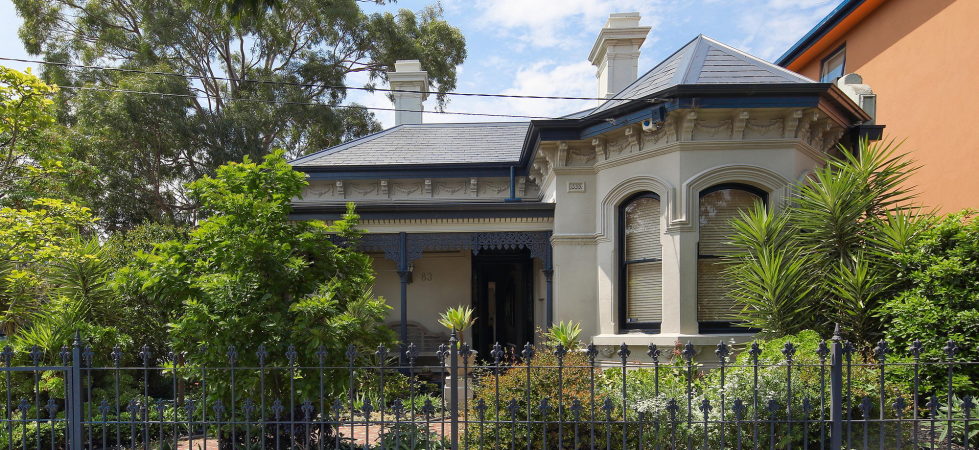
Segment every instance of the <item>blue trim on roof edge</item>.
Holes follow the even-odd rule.
[[[858,7],[866,0],[844,0],[839,6],[832,11],[781,56],[775,60],[775,64],[783,67],[792,62],[799,56],[830,31]]]

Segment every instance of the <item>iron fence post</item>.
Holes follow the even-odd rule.
[[[82,450],[83,446],[82,423],[82,415],[81,417],[82,405],[81,368],[81,348],[80,335],[76,333],[75,339],[72,346],[72,355],[68,381],[69,393],[67,403],[68,434],[69,450]]]
[[[458,338],[455,330],[453,330],[450,339],[450,395],[449,404],[450,410],[451,450],[458,450],[459,446],[459,435],[458,408],[459,404],[458,367]]]
[[[830,382],[830,400],[831,404],[830,413],[831,426],[830,435],[830,449],[837,450],[842,449],[843,415],[842,407],[843,399],[843,347],[841,339],[839,335],[839,326],[837,325],[832,338]]]

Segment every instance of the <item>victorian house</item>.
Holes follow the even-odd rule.
[[[362,247],[373,254],[378,279],[375,291],[391,303],[390,325],[406,340],[418,343],[428,352],[439,338],[438,314],[450,305],[473,305],[478,318],[469,340],[484,355],[494,342],[518,347],[554,322],[572,320],[582,324],[584,339],[609,349],[625,343],[631,346],[671,345],[678,340],[704,346],[749,339],[752,331],[740,325],[717,261],[728,250],[729,220],[757,201],[779,209],[791,183],[806,176],[838,144],[875,130],[867,125],[872,117],[834,83],[818,82],[701,35],[638,77],[639,48],[650,30],[635,13],[611,15],[587,57],[595,65],[600,105],[556,119],[493,123],[422,123],[420,110],[426,97],[426,74],[416,61],[399,61],[389,79],[398,113],[392,128],[292,161],[293,167],[307,174],[311,185],[295,203],[294,218],[336,220],[347,202],[355,202],[367,232]]]

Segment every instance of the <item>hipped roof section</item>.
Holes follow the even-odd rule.
[[[645,97],[677,85],[734,84],[776,84],[815,83],[810,79],[721,43],[704,35],[699,35],[613,97],[591,112],[590,115],[598,114],[611,108],[627,103],[632,99]]]
[[[700,34],[613,97],[595,108],[571,113],[561,119],[526,122],[458,123],[401,125],[367,136],[291,161],[292,165],[301,171],[341,174],[351,177],[362,178],[371,176],[372,171],[405,170],[426,174],[463,167],[484,168],[500,176],[508,166],[516,166],[519,173],[524,170],[539,136],[538,129],[543,126],[575,127],[586,122],[606,121],[628,105],[648,104],[656,95],[683,92],[723,90],[727,95],[759,95],[763,92],[799,91],[793,95],[817,95],[833,88],[748,54]],[[855,105],[847,105],[852,114],[862,114]],[[848,103],[844,95],[837,95],[838,101]]]

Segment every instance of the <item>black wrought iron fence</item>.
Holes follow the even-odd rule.
[[[132,356],[117,350],[100,356],[80,339],[51,356],[38,348],[17,352],[6,346],[0,354],[3,411],[0,448],[181,448],[424,449],[461,448],[526,449],[841,448],[974,448],[979,430],[972,417],[975,361],[962,361],[955,342],[947,343],[940,359],[924,358],[920,343],[905,349],[889,349],[884,343],[862,352],[838,338],[804,348],[788,341],[776,347],[754,344],[738,348],[721,342],[710,355],[689,344],[666,348],[649,345],[644,355],[634,355],[625,344],[604,356],[594,344],[580,349],[526,345],[521,351],[506,351],[497,344],[488,355],[479,355],[453,337],[429,360],[410,345],[395,351],[387,349],[319,348],[307,355],[292,346],[221,349],[228,364],[212,367],[196,364],[194,354],[171,352],[154,356],[148,346]],[[268,365],[274,351],[282,351],[286,364]],[[329,364],[337,356],[347,364]]]

